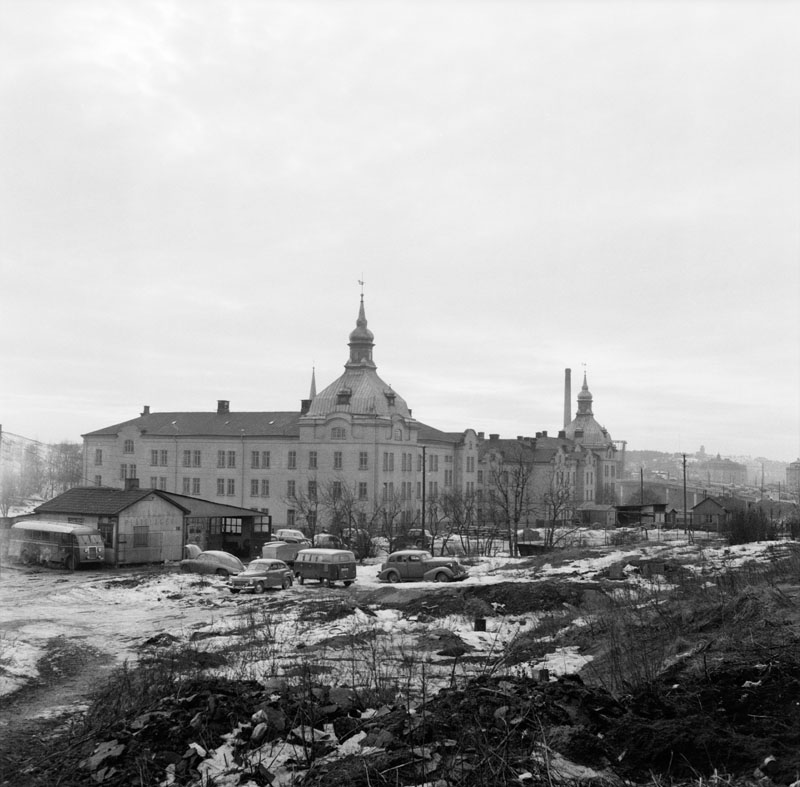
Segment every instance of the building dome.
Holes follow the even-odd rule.
[[[612,438],[605,428],[600,425],[594,418],[592,410],[593,397],[588,388],[586,373],[584,377],[582,388],[577,397],[578,403],[578,410],[575,417],[565,428],[566,437],[588,447],[605,447],[612,444]]]
[[[313,397],[307,413],[308,417],[326,417],[335,412],[382,417],[399,415],[410,418],[411,413],[404,399],[398,395],[377,375],[376,366],[372,358],[372,349],[374,345],[374,334],[368,329],[362,295],[356,327],[349,336],[350,357],[341,376]]]

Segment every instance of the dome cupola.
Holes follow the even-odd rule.
[[[356,327],[349,335],[350,358],[345,368],[355,365],[356,366],[369,366],[376,368],[372,358],[372,349],[374,346],[374,336],[367,326],[367,320],[365,314],[364,302],[362,293],[361,297],[360,306]]]

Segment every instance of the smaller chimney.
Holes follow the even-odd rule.
[[[217,414],[226,414],[230,412],[229,407],[229,400],[218,400],[217,405]]]
[[[139,478],[125,478],[125,491],[138,490],[139,488]]]
[[[148,405],[144,405],[143,408],[143,412],[142,410],[141,416],[145,416],[150,414],[150,406]]]
[[[483,431],[481,431],[477,433],[477,436],[479,440],[483,440],[485,439],[485,435]]]
[[[495,434],[490,433],[489,437],[490,441],[495,441],[499,440],[499,433],[493,433]]]
[[[311,405],[311,399],[302,399],[301,402],[300,415],[304,415],[308,413]]]
[[[541,434],[542,438],[547,438],[548,436],[548,432],[545,430],[543,430]]]
[[[566,439],[566,431],[564,430],[560,430],[558,433],[558,438],[561,439]]]

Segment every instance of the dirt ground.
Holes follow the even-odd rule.
[[[111,765],[86,770],[99,740],[85,740],[61,718],[26,720],[25,707],[57,704],[107,675],[108,657],[99,650],[78,648],[66,641],[51,651],[52,669],[41,670],[40,681],[3,707],[3,715],[18,716],[0,747],[0,784],[17,787],[99,783],[107,785],[160,784],[170,763],[175,784],[199,783],[197,742],[210,751],[240,722],[236,748],[242,783],[268,785],[273,775],[249,756],[259,742],[252,714],[260,711],[273,721],[268,735],[281,736],[300,725],[332,726],[340,741],[363,733],[373,746],[368,756],[326,759],[325,743],[313,741],[308,747],[315,761],[302,780],[303,785],[485,785],[578,782],[587,784],[724,782],[728,784],[791,785],[800,779],[800,583],[786,582],[731,592],[728,606],[680,610],[681,619],[663,622],[682,631],[670,667],[632,690],[611,689],[597,678],[604,665],[613,668],[608,644],[583,634],[581,645],[595,653],[598,673],[547,680],[544,675],[484,676],[439,693],[414,712],[399,706],[386,706],[376,718],[355,696],[343,700],[341,690],[319,681],[292,688],[211,679],[184,686],[160,698],[144,716],[117,719],[103,734],[120,751]],[[555,641],[562,621],[566,616],[597,609],[597,601],[622,585],[603,581],[574,583],[563,580],[534,583],[503,583],[470,587],[448,586],[435,593],[399,593],[389,586],[356,596],[358,605],[401,608],[405,614],[436,620],[447,614],[524,616],[545,611],[553,615]],[[526,643],[519,643],[519,661],[524,661]]]

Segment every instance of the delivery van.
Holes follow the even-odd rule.
[[[351,585],[356,579],[356,561],[354,553],[348,550],[323,548],[301,549],[297,554],[293,568],[300,584],[304,584],[306,580],[318,580],[321,584],[329,586],[340,580],[346,587]]]

